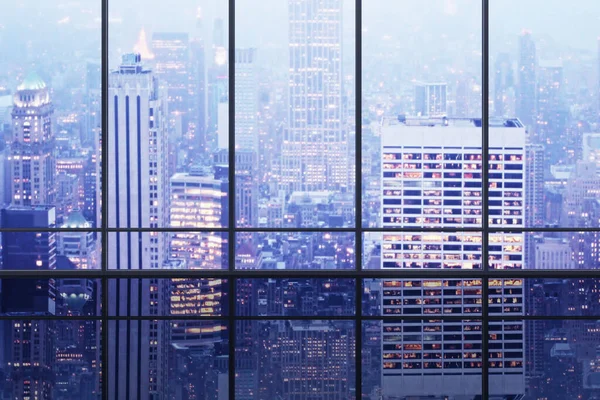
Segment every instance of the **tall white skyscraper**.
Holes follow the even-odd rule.
[[[11,191],[11,204],[19,206],[48,205],[54,205],[56,193],[56,188],[54,184],[56,172],[54,152],[54,135],[52,129],[53,106],[50,97],[50,91],[46,84],[37,74],[32,71],[18,87],[13,97],[14,106],[12,111],[13,135],[9,142],[10,150],[9,154]]]
[[[287,192],[302,191],[332,190],[348,186],[349,181],[348,152],[348,137],[343,125],[342,84],[342,0],[288,0],[289,18],[289,90],[288,125],[284,132],[284,138],[281,151],[281,188]]]
[[[385,120],[382,132],[382,228],[415,227],[415,233],[382,233],[381,268],[386,269],[482,269],[482,236],[476,232],[419,232],[419,228],[479,228],[482,223],[482,172],[481,121],[469,119],[418,119]],[[416,315],[431,316],[431,320],[393,322],[384,322],[382,333],[383,392],[385,396],[398,397],[445,395],[451,398],[472,399],[481,394],[482,342],[481,322],[482,279],[387,279],[383,281],[382,309],[384,315]],[[517,119],[490,122],[489,224],[493,227],[522,228],[524,224],[525,156],[525,129]],[[490,394],[524,394],[523,323],[516,321],[490,323]],[[490,315],[523,316],[523,279],[498,279],[489,281]],[[489,266],[493,269],[523,269],[523,251],[524,239],[522,233],[491,234],[489,242]],[[463,316],[464,320],[442,322],[434,319],[442,315]]]
[[[142,67],[140,54],[128,54],[123,56],[122,63],[116,71],[111,72],[109,80],[109,114],[108,151],[107,155],[110,187],[108,191],[109,227],[122,228],[152,227],[168,227],[168,196],[166,102],[152,71]],[[165,336],[168,332],[168,325],[163,321],[118,321],[109,326],[109,330],[113,330],[109,344],[109,397],[122,398],[143,398],[164,399],[167,369],[161,367],[168,361]],[[166,233],[148,232],[120,232],[109,235],[109,261],[109,268],[120,269],[153,269],[162,267],[168,254],[168,237]],[[129,279],[110,282],[112,292],[118,296],[110,305],[113,315],[139,315],[139,307],[152,315],[162,315],[165,304],[161,296],[165,289],[160,287],[163,280],[149,280]],[[128,367],[139,363],[139,368]],[[137,301],[127,301],[136,296]],[[152,336],[157,340],[148,340]]]
[[[258,151],[258,80],[256,68],[256,58],[257,54],[256,49],[251,48],[247,49],[236,49],[235,54],[235,121],[236,149]]]

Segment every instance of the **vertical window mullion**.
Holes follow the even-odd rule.
[[[489,353],[488,349],[489,337],[488,325],[489,319],[488,281],[489,275],[489,206],[489,199],[488,195],[489,183],[489,72],[489,0],[482,0],[482,125],[482,220],[482,265],[484,277],[482,281],[482,399],[489,399]]]
[[[355,143],[355,227],[355,268],[358,273],[362,268],[362,234],[362,145],[362,35],[362,0],[355,0],[355,133],[354,137]],[[363,282],[357,273],[355,281],[356,294],[355,323],[355,369],[356,373],[355,384],[355,399],[362,399],[362,292]]]
[[[228,376],[229,388],[228,399],[235,400],[235,327],[236,323],[235,314],[236,295],[235,264],[236,240],[236,227],[237,225],[235,207],[235,104],[235,0],[229,0],[228,13],[228,122],[229,129],[228,134],[228,158],[229,162],[228,173],[229,184],[228,217],[228,238],[229,242],[228,267],[229,274],[228,278],[229,282],[229,313],[228,317],[229,343]]]
[[[101,270],[102,278],[100,279],[102,292],[101,305],[101,325],[100,330],[101,336],[100,340],[102,348],[101,351],[101,362],[98,366],[101,383],[101,394],[103,399],[109,399],[108,372],[108,298],[109,300],[107,271],[109,258],[108,249],[108,186],[107,182],[108,176],[108,163],[102,160],[108,156],[108,128],[109,124],[108,119],[108,89],[109,81],[108,58],[109,51],[108,47],[109,11],[109,0],[101,0],[101,105],[102,113],[100,134],[102,142],[102,150],[101,158],[95,161],[101,163],[101,178],[102,188],[96,188],[96,190],[101,190],[102,205],[101,216],[102,220],[100,225],[101,229],[100,233],[101,237]],[[96,207],[101,206],[96,203]]]

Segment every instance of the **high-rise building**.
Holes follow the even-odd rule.
[[[12,185],[11,190],[11,204],[23,206],[53,204],[56,196],[55,177],[54,137],[52,125],[53,106],[50,97],[50,92],[44,81],[35,73],[30,73],[18,87],[13,97],[14,106],[12,111],[13,129],[13,134],[9,144],[10,148],[10,173]]]
[[[249,49],[236,49],[235,54],[235,135],[236,149],[248,150],[257,152],[258,148],[258,80],[256,68],[256,58],[257,54],[256,49],[251,48]]]
[[[191,76],[189,89],[191,115],[190,118],[190,130],[187,137],[192,154],[192,162],[199,162],[198,157],[205,153],[206,149],[206,137],[207,117],[206,100],[207,96],[206,53],[205,41],[203,37],[203,26],[201,9],[198,9],[196,30],[198,36],[193,38],[190,42],[190,68]]]
[[[202,229],[219,228],[226,226],[223,222],[228,209],[227,200],[227,182],[219,179],[205,171],[198,169],[188,173],[177,173],[171,179],[171,227],[178,228]],[[186,260],[187,269],[221,269],[224,254],[223,249],[225,241],[221,233],[199,232],[178,232],[171,235],[171,258]]]
[[[544,146],[539,144],[526,144],[525,182],[526,186],[525,195],[525,227],[544,227],[544,210]]]
[[[278,348],[280,346],[281,378],[284,382],[280,398],[289,399],[308,400],[315,397],[316,392],[319,398],[335,400],[351,399],[351,389],[355,388],[352,382],[352,368],[354,364],[354,344],[355,338],[345,321],[290,321],[286,327],[278,330]]]
[[[561,238],[545,238],[539,243],[535,243],[535,259],[536,261],[533,269],[557,270],[574,269],[575,262],[572,256],[572,251],[568,242]]]
[[[452,233],[418,232],[419,228],[453,228],[480,227],[482,223],[482,155],[480,119],[385,119],[382,132],[382,228],[414,227],[415,233],[382,233],[381,268],[388,270],[408,268],[426,269],[483,269],[481,233]],[[481,394],[481,324],[476,317],[481,315],[482,279],[385,279],[383,283],[382,314],[451,315],[466,317],[461,321],[424,320],[420,321],[384,322],[382,334],[383,392],[385,396],[414,397],[434,395],[461,396],[472,399]],[[519,120],[490,120],[489,224],[493,227],[524,227],[525,150],[525,130]],[[490,393],[494,395],[517,395],[524,394],[523,322],[507,322],[490,326],[490,349],[508,342],[513,352],[490,352]],[[507,233],[490,235],[489,267],[493,269],[523,269],[523,233]],[[523,280],[499,279],[490,282],[490,315],[522,315]],[[502,338],[499,332],[512,330]],[[442,335],[452,330],[456,335]]]
[[[189,75],[190,63],[189,40],[187,33],[169,32],[155,32],[152,36],[152,40],[151,45],[154,56],[153,63],[154,67],[153,70],[161,85],[163,85],[166,89],[169,117],[169,126],[173,129],[174,137],[180,138],[184,135],[188,135],[190,118],[191,117],[189,108],[190,104],[189,97],[190,73]]]
[[[167,227],[169,214],[167,158],[167,118],[165,114],[166,101],[163,93],[159,92],[159,83],[152,71],[143,67],[140,54],[126,54],[118,69],[110,73],[109,80],[109,141],[108,158],[111,188],[108,193],[109,220],[108,225],[115,228]],[[113,340],[109,341],[109,364],[107,368],[110,396],[121,397],[164,399],[167,372],[163,365],[167,360],[167,345],[168,325],[163,321],[120,321],[108,326],[109,332],[114,329]],[[120,250],[109,253],[109,266],[116,269],[156,269],[162,267],[168,256],[168,234],[161,232],[118,232],[109,236],[109,246]],[[139,305],[154,315],[163,315],[166,297],[160,280],[130,280],[110,281],[111,289],[115,294],[116,300],[111,303],[113,315],[136,315]],[[139,363],[139,368],[128,368],[133,363]],[[134,295],[137,301],[127,302]],[[147,341],[148,336],[158,340]]]
[[[597,57],[598,57],[597,61],[598,65],[597,64],[598,70],[598,82],[597,93],[597,97],[598,105],[597,103],[598,111],[598,116],[597,121],[599,125],[600,123],[600,37],[598,37],[598,46]]]
[[[536,47],[530,32],[524,31],[519,38],[518,84],[517,97],[517,113],[516,115],[529,130],[535,129],[536,115],[536,68],[537,64],[536,57]]]
[[[537,74],[536,125],[535,130],[537,142],[542,144],[546,147],[547,158],[550,164],[554,164],[560,161],[564,155],[565,147],[570,147],[564,134],[563,130],[566,124],[562,103],[563,84],[563,69],[561,60],[553,61],[547,61],[541,60],[538,65]],[[578,148],[581,141],[581,136],[575,142]],[[569,132],[571,136],[576,136],[579,132]]]
[[[227,225],[227,197],[228,180],[223,180],[219,170],[214,175],[202,168],[196,167],[189,173],[177,173],[171,179],[171,227],[196,229],[219,228]],[[175,357],[186,359],[186,369],[200,368],[192,377],[188,374],[180,379],[186,384],[187,395],[181,398],[192,398],[207,390],[211,385],[216,386],[220,400],[226,391],[219,382],[218,374],[227,371],[214,362],[224,345],[224,339],[227,334],[227,326],[221,322],[196,320],[192,320],[174,322],[170,329],[172,347],[176,350]],[[224,290],[225,282],[220,279],[183,279],[170,279],[170,311],[172,315],[188,316],[192,315],[215,316],[223,315],[222,305],[227,304],[228,300]],[[223,260],[227,258],[226,247],[228,242],[221,233],[201,232],[173,232],[171,239],[171,259],[184,264],[186,269],[223,269]],[[216,357],[204,357],[210,353]]]
[[[584,133],[583,136],[582,151],[583,149],[583,158],[582,158],[584,162],[595,162],[600,168],[600,133]]]
[[[256,169],[256,151],[236,150],[236,177],[235,192],[236,222],[238,226],[256,227],[258,223],[258,185],[257,178],[255,173]]]
[[[213,39],[211,61],[207,73],[208,77],[207,84],[207,147],[210,153],[215,151],[218,143],[217,136],[219,128],[219,105],[227,101],[228,95],[228,78],[227,51],[225,47],[224,34],[224,21],[220,18],[216,18],[213,29]]]
[[[13,316],[14,319],[3,322],[5,341],[11,345],[5,346],[6,352],[4,361],[9,364],[1,366],[8,371],[8,377],[10,398],[19,399],[44,400],[53,398],[55,358],[54,341],[55,322],[51,320],[35,319],[35,316],[47,317],[56,314],[56,292],[54,279],[3,279],[0,298],[0,309],[4,315]],[[51,270],[56,268],[56,232],[4,232],[2,236],[2,249],[3,269],[30,270]],[[55,208],[42,206],[35,207],[11,206],[2,210],[0,216],[3,228],[35,228],[46,229],[55,227]],[[25,315],[30,319],[22,319]]]
[[[280,188],[288,194],[295,191],[337,190],[348,187],[349,182],[348,147],[348,139],[343,119],[342,86],[342,0],[290,0],[288,4],[289,16],[289,53],[288,120],[281,151],[281,167]]]
[[[81,142],[89,146],[95,146],[94,140],[95,138],[95,130],[101,129],[101,65],[94,62],[88,62],[86,66],[85,99],[82,123],[82,127]]]
[[[71,231],[66,231],[69,229],[79,229],[92,228],[91,222],[87,221],[78,209],[69,214],[64,221],[62,226],[65,230],[58,233],[58,254],[66,257],[75,265],[77,269],[97,269],[99,266],[99,249],[93,232]]]
[[[235,166],[236,170],[235,177],[235,191],[236,223],[238,227],[246,226],[249,227],[256,227],[258,223],[258,188],[257,177],[253,172],[257,163],[256,158],[257,153],[249,150],[241,150],[239,149],[235,151]],[[214,154],[214,161],[215,165],[228,165],[228,149],[222,149]],[[237,233],[239,235],[244,233]]]
[[[510,102],[512,98],[511,91],[514,91],[514,79],[512,66],[509,54],[505,53],[500,53],[497,58],[495,64],[494,91],[494,96],[493,100],[494,108],[494,116],[501,118],[510,115],[510,110],[515,111]]]
[[[420,82],[415,85],[415,115],[425,117],[441,117],[447,115],[447,83],[424,83]]]

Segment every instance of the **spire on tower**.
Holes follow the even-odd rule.
[[[142,59],[147,60],[154,59],[154,55],[148,47],[146,34],[144,29],[142,28],[139,35],[137,43],[134,46],[134,52],[140,54]]]

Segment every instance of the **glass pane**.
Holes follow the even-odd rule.
[[[600,165],[600,136],[597,132],[600,119],[600,109],[598,105],[598,44],[596,27],[600,12],[600,6],[594,2],[587,4],[583,13],[580,9],[540,0],[528,1],[526,5],[516,0],[504,1],[492,0],[490,4],[490,112],[498,118],[518,118],[527,130],[519,129],[519,152],[525,151],[526,156],[523,171],[504,168],[504,175],[526,173],[526,213],[524,221],[526,227],[558,226],[563,228],[600,227],[600,217],[596,203],[600,192],[600,183],[597,172]],[[566,30],[552,29],[559,20],[561,25],[571,27]],[[496,140],[494,132],[490,130],[490,144]],[[518,13],[508,11],[519,9]]]
[[[213,400],[228,399],[228,362],[229,358],[228,331],[227,321],[214,320],[192,321],[166,320],[117,321],[111,320],[109,324],[109,336],[108,367],[107,371],[109,398],[119,399],[124,398],[148,399],[153,398],[181,398],[186,399],[201,398]]]
[[[236,316],[284,316],[288,317],[303,316],[327,316],[354,315],[356,303],[356,283],[354,279],[287,278],[279,278],[275,279],[238,279],[236,283]]]
[[[228,279],[212,278],[173,278],[171,279],[112,279],[108,281],[109,299],[108,310],[109,316],[125,317],[130,316],[151,316],[151,315],[180,317],[191,316],[213,317],[228,315],[229,289]]]
[[[3,380],[3,394],[9,398],[20,399],[37,398],[75,400],[76,399],[94,399],[101,398],[101,322],[90,320],[35,320],[14,319],[1,321],[3,333],[0,354],[4,373]]]
[[[338,227],[354,225],[355,150],[354,101],[354,0],[300,1],[271,0],[261,3],[269,12],[258,12],[254,0],[236,0],[236,76],[235,100],[236,174],[236,217],[238,226],[283,227]]]
[[[403,233],[399,232],[364,232],[362,269],[481,269],[482,247],[482,236],[480,232],[456,232],[446,233],[424,232]]]
[[[80,231],[71,231],[49,232],[2,232],[0,236],[2,245],[0,252],[1,257],[0,264],[4,270],[84,270],[101,268],[101,242],[99,233]],[[39,221],[46,217],[48,213],[32,209],[17,213],[17,218],[31,218]],[[10,209],[1,211],[5,217]]]
[[[228,246],[227,233],[221,232],[110,232],[108,237],[109,247],[109,260],[108,269],[171,269],[175,270],[188,269],[228,269]]]
[[[524,302],[531,305],[530,298],[531,294],[527,290],[524,296],[524,289],[531,289],[524,284],[524,279],[512,279],[488,279],[488,311],[489,315],[521,316],[525,314],[524,307]]]
[[[362,364],[363,394],[367,398],[382,398],[386,399],[405,398],[437,398],[474,399],[481,398],[482,392],[481,382],[482,346],[481,321],[474,320],[452,321],[433,320],[395,321],[384,320],[363,322]]]
[[[521,282],[522,288],[504,288],[505,295],[513,295],[508,298],[517,297],[522,293],[526,294],[520,302],[525,302],[525,315],[536,316],[570,316],[600,316],[600,303],[597,295],[600,282],[598,278],[564,278],[543,278],[507,279],[514,282]]]
[[[363,227],[481,227],[482,141],[481,118],[482,114],[481,29],[481,2],[477,0],[463,0],[451,1],[435,0],[424,2],[416,0],[397,2],[386,0],[371,0],[364,3],[363,12],[362,133]]]
[[[58,227],[75,211],[88,226],[100,227],[100,183],[101,71],[101,0],[85,0],[75,3],[66,3],[59,7],[52,3],[39,4],[33,0],[25,0],[4,7],[0,16],[0,108],[0,135],[2,139],[0,154],[3,165],[0,174],[0,209],[11,207],[32,210],[42,206],[53,212]],[[28,225],[28,219],[13,221],[12,227],[40,227]]]
[[[260,400],[303,398],[311,397],[321,399],[355,399],[355,323],[350,321],[298,320],[284,320],[280,321],[236,321],[236,383],[235,392],[236,398],[252,398]]]
[[[495,396],[507,396],[504,398],[518,398],[523,396],[526,391],[525,378],[530,376],[529,369],[534,362],[532,356],[542,348],[533,349],[529,347],[534,343],[530,340],[540,334],[530,330],[530,326],[526,325],[529,321],[518,321],[494,321],[489,323],[489,388],[491,399]],[[548,344],[551,348],[556,337],[548,336]],[[542,343],[538,343],[537,346],[545,347],[544,340],[544,334],[542,333]],[[549,398],[562,398],[552,396]]]
[[[255,233],[237,233],[236,248],[236,269],[297,270],[317,269],[322,270],[355,269],[355,233],[337,232],[257,232]]]
[[[362,306],[363,315],[376,316],[393,316],[400,317],[408,315],[413,316],[417,315],[428,316],[450,315],[455,316],[480,316],[482,311],[482,282],[481,278],[461,279],[364,279],[363,284]]]
[[[101,304],[101,296],[102,292],[100,279],[91,279],[83,278],[38,279],[34,278],[7,278],[0,280],[0,315],[5,316],[18,315],[22,317],[34,317],[39,315],[54,316],[64,316],[75,317],[80,316],[93,317],[102,315]]]
[[[119,228],[142,227],[160,228],[171,227],[210,228],[227,226],[228,207],[227,126],[228,117],[227,2],[213,2],[200,8],[195,0],[177,0],[173,3],[153,3],[150,10],[144,0],[110,3],[109,60],[111,71],[109,78],[109,124],[108,135],[109,155],[108,159],[109,181],[113,183],[109,189],[109,226]],[[168,255],[158,249],[161,262]]]
[[[489,234],[489,269],[526,269],[549,270],[590,270],[600,268],[600,232],[583,231],[577,232],[503,232]]]

